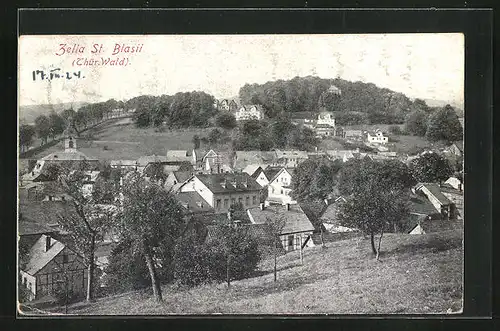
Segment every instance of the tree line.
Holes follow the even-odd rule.
[[[416,102],[420,105],[419,108],[408,114],[405,121],[405,129],[407,133],[417,136],[423,136],[432,141],[438,141],[440,140],[449,141],[463,140],[463,129],[455,109],[449,105],[447,105],[441,108],[431,108],[426,105],[424,101],[416,99]]]
[[[111,98],[109,101],[88,104],[80,108],[76,111],[72,108],[63,110],[61,113],[52,112],[48,115],[39,115],[35,120],[34,124],[21,124],[19,130],[19,143],[21,152],[26,151],[33,143],[34,138],[37,137],[41,140],[42,145],[47,143],[49,139],[53,140],[57,137],[62,134],[68,125],[73,126],[74,130],[78,132],[98,123],[105,119],[109,119],[113,110],[119,109],[123,109],[124,105],[123,101],[117,101]]]

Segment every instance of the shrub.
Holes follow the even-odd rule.
[[[231,279],[242,279],[251,275],[255,270],[260,259],[257,242],[240,228],[237,228],[225,234],[219,233],[217,238],[201,244],[194,236],[188,236],[179,240],[175,248],[174,259],[174,278],[182,284],[192,286],[212,282],[220,282],[226,279],[227,271],[228,251],[230,255],[229,273]]]
[[[389,127],[389,132],[394,135],[402,135],[402,131],[400,127],[401,126],[393,125]]]

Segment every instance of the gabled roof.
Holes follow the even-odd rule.
[[[409,209],[410,213],[427,216],[439,213],[426,197],[420,196],[422,195],[418,194],[413,195],[413,193],[410,197],[410,204]]]
[[[185,161],[190,162],[193,160],[192,155],[192,151],[190,150],[168,150],[166,154],[166,160],[169,161]]]
[[[272,164],[277,158],[277,154],[273,151],[263,151],[255,150],[253,151],[236,151],[235,160],[235,167],[241,169],[251,164]]]
[[[285,226],[281,234],[288,234],[314,231],[314,227],[302,209],[298,204],[292,204],[289,211],[286,206],[280,205],[270,205],[261,210],[260,207],[251,208],[247,210],[250,215],[252,220],[257,224],[265,224],[268,217],[271,218],[277,215],[283,216],[286,220]]]
[[[56,230],[48,226],[28,219],[22,215],[20,215],[18,223],[18,233],[20,236],[42,234],[53,233],[57,232]]]
[[[283,171],[287,171],[287,172],[289,171],[285,169],[287,168],[279,167],[267,167],[264,171],[264,175],[265,173],[266,177],[270,183]]]
[[[252,164],[248,165],[241,171],[248,174],[254,178],[255,179],[257,178],[260,173],[260,171],[263,171],[266,167],[267,169],[267,165],[261,164]]]
[[[429,191],[442,205],[447,205],[451,204],[451,201],[442,193],[440,188],[438,184],[432,183],[418,183],[416,187],[417,190],[421,190],[423,186],[424,187]]]
[[[48,251],[46,251],[46,241],[47,235],[41,235],[40,237],[31,248],[28,253],[29,259],[25,267],[25,272],[29,274],[34,276],[39,271],[43,268],[51,261],[65,248],[64,244],[58,241],[51,237],[51,245]]]
[[[88,157],[83,153],[77,150],[69,152],[70,151],[65,151],[55,152],[48,155],[42,158],[42,160],[47,161],[47,160],[54,161],[65,161],[69,160],[73,161],[90,160],[95,160]]]
[[[191,213],[214,212],[214,209],[210,206],[208,202],[203,199],[203,197],[196,192],[182,192],[178,193],[174,196],[179,202],[186,212]]]
[[[193,173],[190,171],[175,171],[174,170],[173,175],[179,183],[187,181],[192,175]]]
[[[353,158],[356,151],[354,150],[327,150],[326,153],[329,156],[333,158]]]
[[[308,158],[308,154],[307,151],[293,150],[277,150],[275,151],[277,158],[295,158],[306,159]]]
[[[59,230],[58,222],[59,222],[58,215],[72,215],[74,212],[74,210],[67,201],[42,201],[20,200],[19,203],[19,213],[31,221],[35,222],[54,228],[55,230]]]
[[[244,111],[248,111],[253,107],[255,107],[257,111],[263,112],[263,107],[260,105],[243,105],[239,107],[238,111],[242,109],[246,110]]]
[[[234,174],[230,173],[223,174],[199,174],[195,175],[211,192],[216,193],[242,192],[251,191],[256,191],[261,189],[261,186],[251,177],[245,173]]]
[[[135,166],[137,163],[137,161],[135,160],[111,160],[110,163],[111,166]]]
[[[139,157],[136,161],[138,165],[143,167],[151,163],[161,163],[168,162],[167,156],[151,155],[147,156],[143,156]]]

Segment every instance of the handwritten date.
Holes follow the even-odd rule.
[[[63,72],[60,68],[56,68],[48,71],[49,72],[42,70],[33,70],[32,73],[32,77],[33,81],[41,80],[45,80],[64,79],[68,80],[85,78],[81,71],[69,72]]]

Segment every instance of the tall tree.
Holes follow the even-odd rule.
[[[424,136],[427,130],[427,115],[424,111],[420,110],[415,110],[406,117],[405,127],[406,131],[413,135],[420,136]]]
[[[235,116],[231,113],[226,112],[222,112],[217,115],[216,120],[216,125],[221,128],[229,130],[234,128],[238,125],[237,124]]]
[[[448,179],[453,173],[453,168],[447,159],[443,157],[436,153],[426,153],[411,161],[409,167],[411,172],[414,178],[419,182],[438,182],[440,183]]]
[[[200,147],[200,143],[201,143],[199,135],[195,134],[192,139],[193,147],[195,149],[199,149]]]
[[[399,172],[402,168],[395,167],[395,163],[366,160],[355,160],[347,162],[340,173],[339,190],[347,200],[339,207],[339,218],[343,226],[359,229],[370,236],[372,250],[378,261],[380,254],[380,246],[383,234],[397,225],[405,218],[408,212],[409,195],[408,188],[410,182],[406,178],[406,174],[395,175],[387,177],[390,172]],[[375,234],[379,234],[378,248],[375,244]]]
[[[53,112],[49,115],[50,127],[50,137],[53,139],[57,136],[63,133],[66,126],[64,119],[62,116],[54,112]]]
[[[284,216],[277,213],[271,217],[266,217],[266,223],[269,235],[272,236],[273,241],[272,243],[273,247],[274,267],[274,281],[277,282],[277,258],[281,245],[280,237],[284,228],[286,224],[286,220]]]
[[[21,152],[24,152],[32,144],[34,135],[35,135],[35,129],[32,125],[24,124],[20,126],[19,131],[19,141]]]
[[[117,208],[109,201],[109,197],[113,193],[104,193],[105,186],[102,186],[97,195],[91,190],[87,190],[85,185],[88,181],[88,177],[85,164],[81,164],[77,169],[62,168],[59,172],[59,176],[58,181],[64,191],[70,198],[67,204],[67,208],[64,213],[59,213],[58,216],[60,226],[69,233],[72,244],[80,254],[84,257],[88,270],[87,296],[86,297],[87,301],[93,300],[94,296],[94,287],[96,271],[95,254],[98,244],[103,241],[117,212]]]
[[[463,140],[463,129],[461,125],[456,112],[450,105],[446,105],[446,106],[432,114],[429,119],[427,125],[426,137],[432,141],[436,141],[441,140],[450,141]]]
[[[166,191],[161,187],[153,183],[149,182],[137,173],[131,173],[128,177],[124,184],[123,193],[123,209],[120,215],[118,225],[120,237],[125,238],[131,242],[135,251],[139,253],[144,259],[148,268],[154,295],[156,301],[163,301],[160,281],[158,275],[156,261],[158,257],[157,249],[162,244],[168,243],[170,247],[174,247],[175,241],[180,234],[183,228],[183,216],[182,209],[172,194]]]
[[[42,141],[42,143],[47,143],[47,139],[50,133],[51,124],[49,119],[48,117],[44,115],[39,115],[35,120],[35,128],[38,136]]]
[[[342,161],[331,161],[325,158],[319,158],[317,159],[309,159],[299,164],[295,170],[292,182],[293,196],[298,200],[323,200],[333,191],[337,183],[337,176],[342,166]]]

